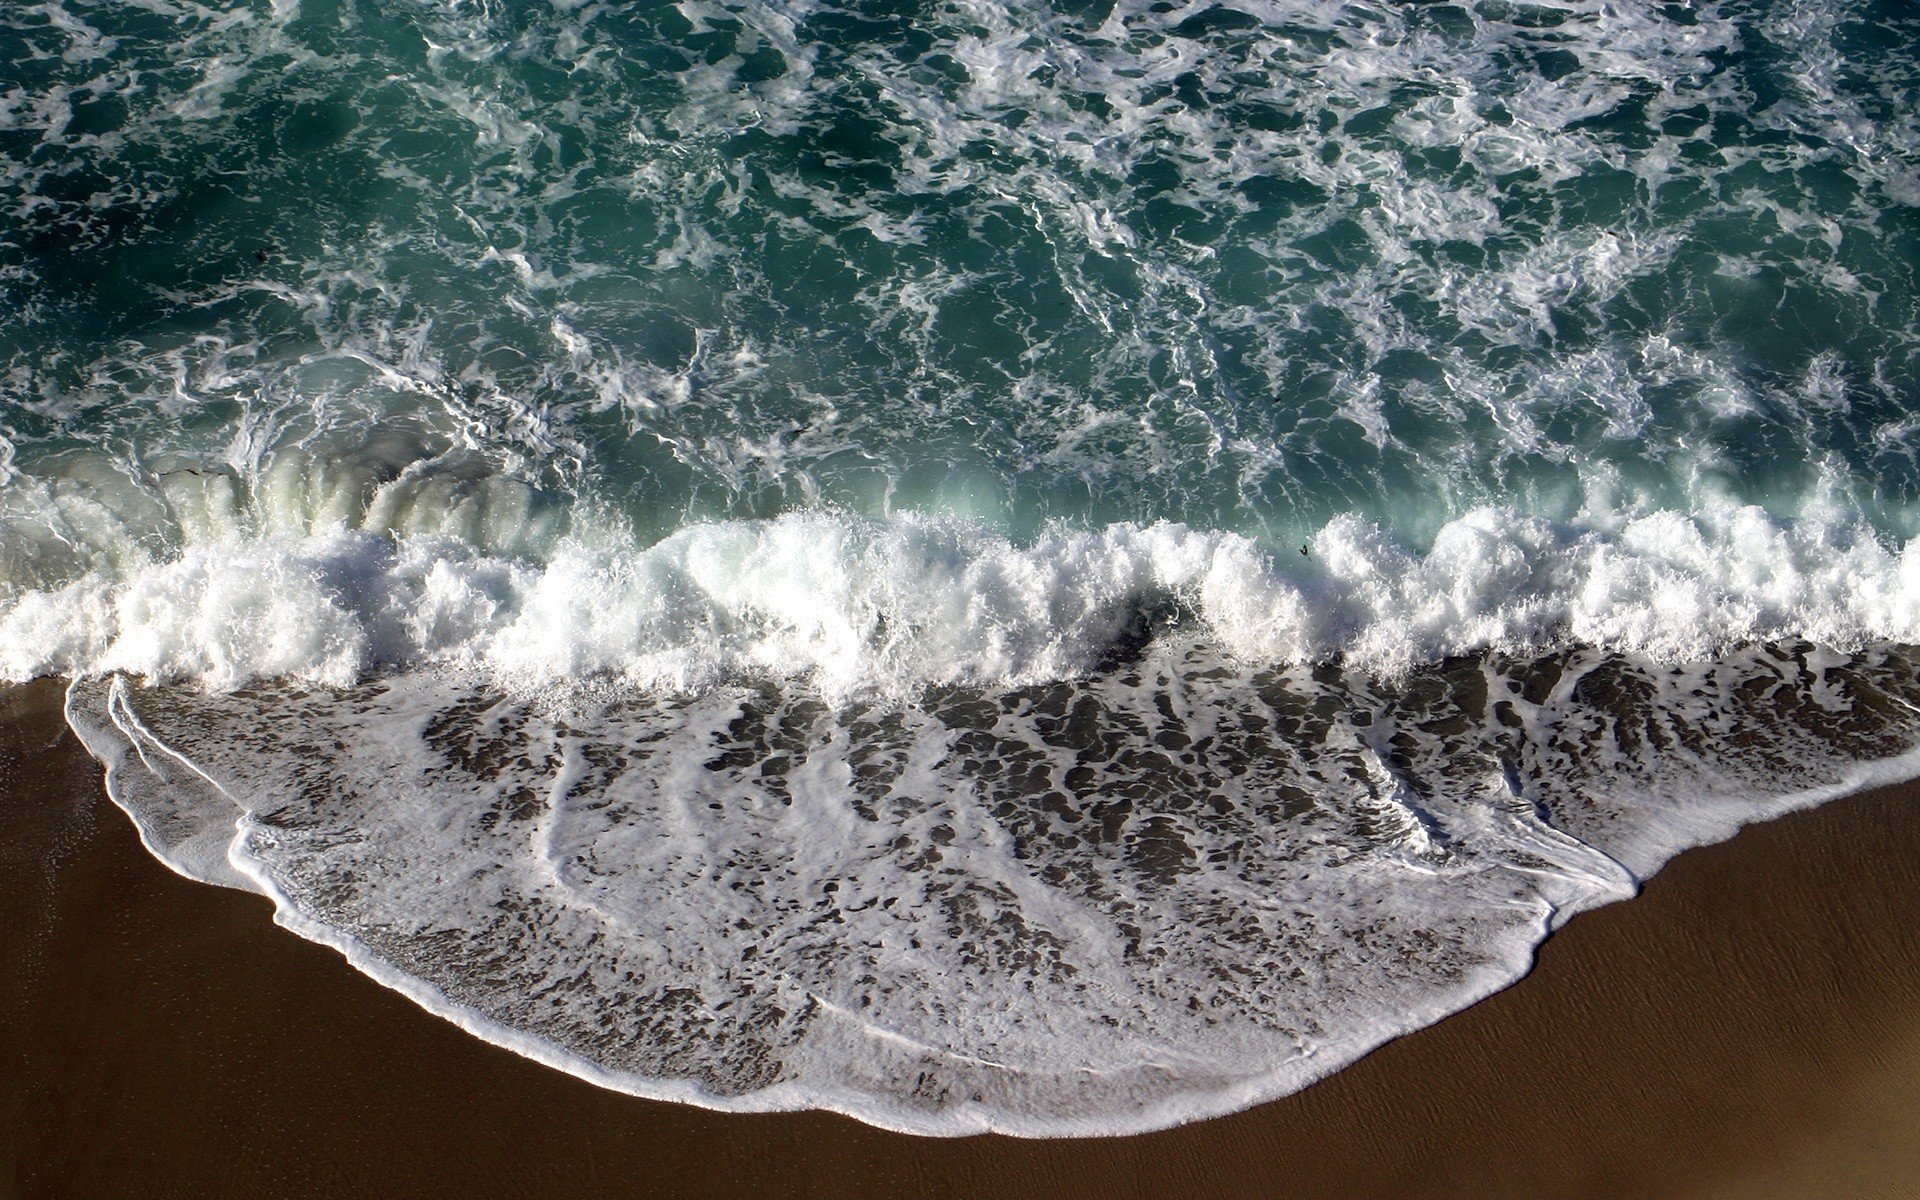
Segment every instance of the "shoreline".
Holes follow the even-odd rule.
[[[273,927],[265,899],[181,880],[148,855],[60,718],[60,688],[43,683],[0,692],[0,936],[12,1021],[0,1022],[1,1195],[572,1195],[594,1187],[641,1195],[1065,1195],[1251,1194],[1317,1196],[1892,1196],[1920,1192],[1920,938],[1900,917],[1920,893],[1920,783],[1878,788],[1746,828],[1729,841],[1688,851],[1651,879],[1640,897],[1580,915],[1543,945],[1535,971],[1510,989],[1382,1048],[1302,1092],[1235,1114],[1152,1134],[1074,1141],[910,1138],[823,1113],[732,1115],[611,1093],[479,1041],[352,970],[337,954]]]

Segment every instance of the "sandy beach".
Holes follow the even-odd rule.
[[[1896,1197],[1920,1195],[1920,928],[1910,917],[1920,893],[1920,787],[1885,789],[1747,830],[1728,843],[1683,854],[1632,901],[1580,917],[1544,947],[1537,970],[1520,984],[1295,1096],[1231,1117],[1138,1138],[1049,1142],[911,1139],[828,1115],[730,1116],[613,1095],[476,1041],[354,972],[334,953],[273,927],[265,900],[180,880],[148,856],[59,719],[60,687],[46,682],[0,695],[0,1087],[0,1196],[671,1196],[1394,1197]]]

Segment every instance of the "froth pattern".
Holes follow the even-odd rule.
[[[547,706],[426,672],[349,690],[278,685],[223,696],[102,677],[73,685],[68,713],[154,852],[186,875],[267,893],[284,924],[479,1035],[609,1087],[736,1110],[824,1107],[917,1133],[1114,1134],[1239,1108],[1308,1084],[1390,1037],[1436,1020],[1524,974],[1538,940],[1577,910],[1624,896],[1674,851],[1913,763],[1888,762],[1913,745],[1916,664],[1881,650],[1847,658],[1795,643],[1674,669],[1598,652],[1458,659],[1382,686],[1331,670],[1250,670],[1189,639],[1155,644],[1097,679],[1014,688],[932,687],[911,702],[828,703],[806,686],[732,686],[678,698],[632,692]]]

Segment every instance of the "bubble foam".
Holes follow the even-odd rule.
[[[1274,665],[1337,660],[1356,670],[1393,674],[1450,655],[1579,644],[1676,661],[1769,639],[1805,637],[1833,647],[1920,640],[1920,549],[1888,546],[1861,521],[1837,509],[1782,521],[1751,505],[1689,513],[1663,512],[1570,524],[1485,508],[1446,524],[1425,553],[1415,553],[1359,517],[1330,521],[1298,555],[1272,554],[1248,537],[1167,523],[1050,530],[1026,545],[961,519],[900,515],[888,519],[817,513],[689,526],[650,546],[562,537],[544,559],[489,555],[454,537],[360,529],[187,541],[173,557],[156,561],[136,544],[59,588],[16,588],[0,606],[0,676],[122,672],[225,689],[277,676],[345,687],[368,675],[429,666],[472,670],[521,689],[603,677],[673,691],[708,686],[747,672],[803,679],[834,698],[941,683],[1012,685],[1072,678],[1096,670],[1117,651],[1185,623],[1243,661]]]
[[[1737,825],[1914,769],[1916,662],[1884,648],[1845,657],[1799,642],[1672,668],[1600,651],[1452,659],[1385,683],[1324,668],[1252,669],[1195,640],[1165,639],[1088,679],[1022,686],[933,685],[910,699],[830,702],[802,683],[736,684],[675,696],[622,689],[544,703],[427,670],[344,689],[276,683],[224,694],[98,677],[73,684],[68,714],[153,851],[185,875],[269,895],[283,924],[479,1036],[607,1087],[737,1111],[821,1107],[913,1133],[1116,1134],[1195,1120],[1289,1092],[1520,977],[1546,934],[1577,911],[1623,897],[1678,849],[1727,836]]]

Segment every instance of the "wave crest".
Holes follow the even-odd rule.
[[[450,535],[336,528],[315,533],[192,539],[165,562],[128,555],[59,588],[16,591],[0,614],[0,673],[11,679],[120,671],[225,689],[276,676],[343,686],[369,677],[428,666],[481,671],[505,685],[540,687],[595,677],[678,691],[748,674],[805,679],[831,697],[944,683],[1016,685],[1078,677],[1133,652],[1165,628],[1195,626],[1236,659],[1270,665],[1332,661],[1389,675],[1454,654],[1587,645],[1675,662],[1754,642],[1799,637],[1838,647],[1920,640],[1920,550],[1890,547],[1841,511],[1780,520],[1755,507],[1727,506],[1694,514],[1660,512],[1608,522],[1560,523],[1488,507],[1447,523],[1424,554],[1412,551],[1358,516],[1332,520],[1297,554],[1272,554],[1248,536],[1167,523],[1050,530],[1026,545],[960,519],[907,515],[873,518],[815,512],[690,526],[648,547],[614,537],[562,537],[542,558],[490,554]]]

